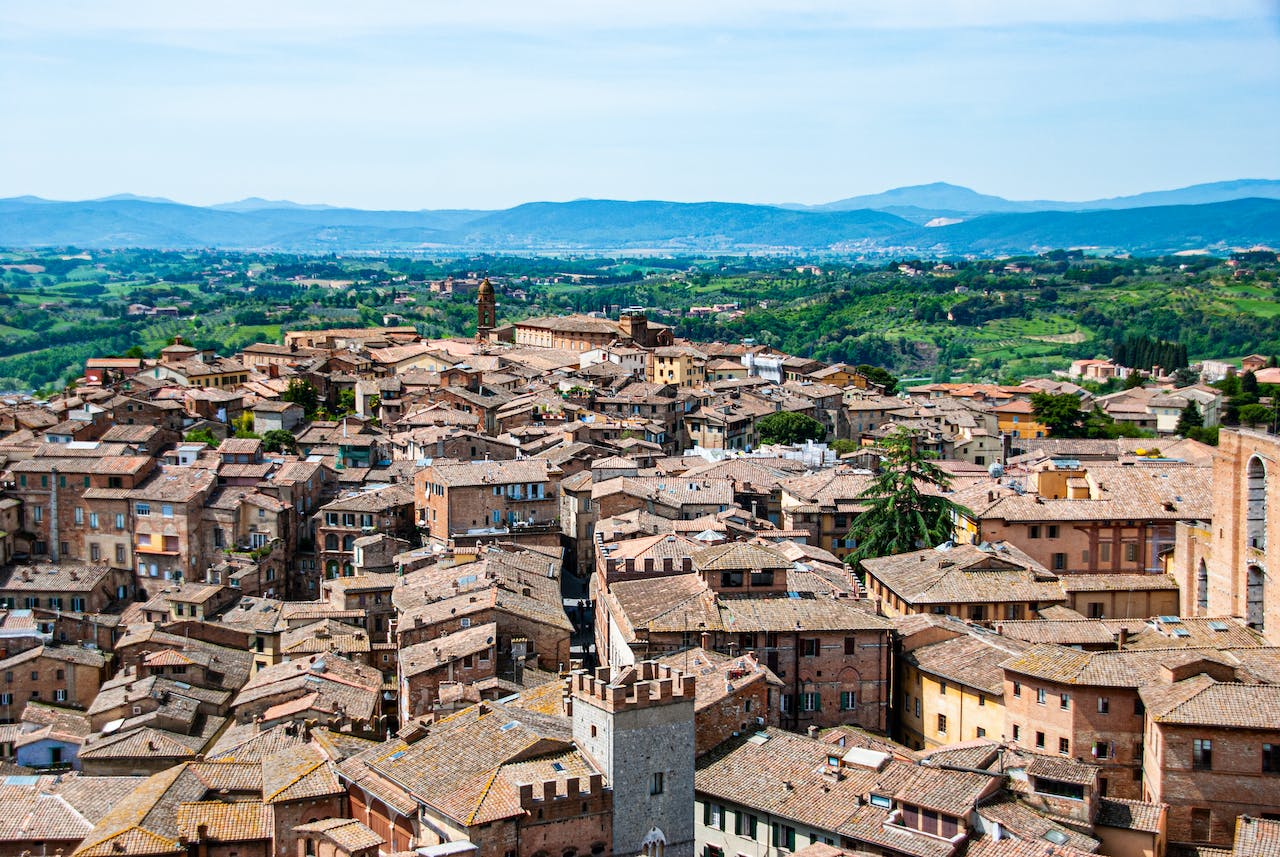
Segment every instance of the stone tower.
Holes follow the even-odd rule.
[[[570,677],[570,699],[574,742],[602,767],[613,795],[612,857],[694,857],[694,809],[695,734],[694,717],[695,677],[650,660],[622,668],[611,682],[609,667],[597,669],[594,675],[581,670]]]
[[[479,286],[477,296],[477,341],[488,341],[491,332],[496,325],[495,319],[496,315],[496,302],[494,290],[487,276]]]

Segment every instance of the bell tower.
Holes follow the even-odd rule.
[[[493,329],[496,325],[495,321],[496,313],[496,302],[494,290],[487,276],[479,286],[477,296],[477,341],[487,341]]]

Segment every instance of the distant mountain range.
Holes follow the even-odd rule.
[[[839,253],[949,255],[1037,252],[1054,248],[1090,247],[1138,254],[1280,245],[1280,180],[1238,180],[1087,202],[1013,201],[944,183],[907,187],[815,206],[596,200],[530,203],[499,211],[465,210],[373,211],[252,198],[203,208],[128,194],[81,202],[59,202],[28,196],[0,200],[0,246],[18,248],[47,246],[253,249],[299,252],[527,251],[538,252],[648,250],[676,252],[824,251]]]

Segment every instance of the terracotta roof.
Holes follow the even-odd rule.
[[[864,559],[861,563],[866,572],[911,605],[964,603],[1034,602],[1041,603],[1066,600],[1057,578],[1038,563],[1012,545],[1001,543],[988,548],[965,544],[943,549],[927,549],[892,556]]]
[[[1161,649],[1088,652],[1047,644],[1037,644],[1021,655],[1005,662],[1004,668],[1009,671],[1061,683],[1108,687],[1126,687],[1133,688],[1159,683],[1164,666],[1175,667],[1204,661],[1234,667],[1234,659],[1213,649]]]
[[[970,839],[965,853],[967,857],[1088,857],[1093,852],[1069,845],[1060,845],[1041,838],[1016,838],[1012,836],[1003,836],[999,839],[995,839],[990,836],[982,835]]]
[[[1064,620],[1029,620],[1003,621],[995,623],[996,630],[1004,636],[1031,643],[1054,643],[1066,646],[1085,645],[1109,645],[1114,643],[1115,637],[1113,633],[1101,620],[1081,618]]]
[[[1003,638],[993,634],[975,631],[968,634],[910,650],[903,654],[903,658],[922,672],[999,697],[1003,695],[1004,675],[1002,664],[1011,658],[1025,652],[1031,645],[1015,639]]]
[[[233,842],[270,839],[273,834],[271,814],[261,801],[240,801],[228,803],[220,801],[183,802],[178,808],[177,815],[178,834],[181,839],[191,842]]]
[[[265,803],[272,804],[311,799],[345,793],[327,756],[320,750],[310,745],[302,745],[283,750],[264,758],[262,762],[262,796]]]
[[[1162,830],[1162,817],[1167,806],[1160,803],[1151,803],[1134,800],[1102,797],[1099,801],[1099,812],[1095,821],[1096,825],[1135,830],[1155,834]]]
[[[1232,852],[1235,857],[1280,857],[1280,821],[1259,818],[1243,815],[1238,818]]]
[[[398,653],[400,677],[405,678],[431,671],[463,657],[492,649],[497,638],[497,623],[487,623],[457,631],[444,636],[401,648]]]
[[[348,853],[384,845],[384,839],[362,823],[353,819],[343,818],[333,818],[294,826],[294,831],[300,833],[313,833],[325,836]]]
[[[1011,795],[1003,794],[981,806],[978,811],[982,818],[999,823],[1015,836],[1031,841],[1044,841],[1047,833],[1053,832],[1066,838],[1064,844],[1080,851],[1096,852],[1100,845],[1099,841],[1059,822],[1034,809]]]
[[[1201,675],[1161,687],[1143,687],[1139,691],[1151,719],[1160,724],[1191,725],[1274,730],[1280,719],[1280,685],[1248,685],[1236,683],[1220,683],[1205,675]]]
[[[481,703],[438,721],[427,735],[409,746],[400,741],[387,742],[365,761],[369,767],[411,793],[418,795],[459,823],[469,826],[521,814],[517,786],[511,777],[502,776],[503,767],[521,760],[536,761],[537,775],[525,769],[523,782],[581,775],[597,772],[572,749],[568,720],[492,703]],[[551,765],[559,761],[564,772],[557,772]]]

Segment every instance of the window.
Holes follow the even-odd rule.
[[[1045,705],[1047,701],[1047,691],[1043,688],[1038,688],[1036,691],[1036,698],[1037,704]]]
[[[1058,750],[1060,754],[1069,755],[1070,751],[1070,744],[1069,739],[1065,737],[1061,737],[1059,740]]]
[[[124,513],[117,513],[115,516],[115,528],[118,530],[123,530],[125,527],[125,517]]]
[[[38,505],[33,507],[33,517],[35,523],[41,523],[43,520],[43,507]]]
[[[1193,768],[1200,770],[1208,770],[1212,769],[1212,740],[1208,739],[1200,739],[1193,739]]]
[[[1111,560],[1111,543],[1107,542],[1099,544],[1099,561],[1103,563],[1109,563]]]
[[[916,696],[914,704],[914,714],[916,718],[921,718],[921,699]]]
[[[1280,744],[1274,744],[1264,743],[1262,746],[1262,762],[1261,769],[1263,773],[1280,773]]]
[[[815,692],[805,692],[801,694],[802,711],[811,712],[820,711],[820,695]]]
[[[67,691],[64,689],[56,689],[55,691],[54,700],[57,702],[65,702],[67,699]]]
[[[1090,619],[1100,619],[1104,618],[1104,602],[1087,602],[1087,614]]]
[[[1097,712],[1100,714],[1109,714],[1109,697],[1099,697],[1097,701]]]
[[[939,693],[944,696],[947,695],[947,683],[944,681],[939,683]]]
[[[1212,827],[1212,813],[1209,808],[1196,808],[1191,809],[1191,840],[1199,842],[1204,842],[1210,840]]]
[[[772,841],[773,847],[781,850],[794,851],[796,843],[796,836],[794,827],[777,823],[773,825]]]
[[[840,710],[845,711],[851,711],[856,709],[856,692],[852,691],[842,691],[840,697]]]
[[[116,562],[119,564],[125,564],[125,549],[124,545],[118,544],[115,547]]]
[[[11,693],[0,693],[0,706],[8,706],[12,705],[13,698]]]
[[[704,804],[704,826],[719,830],[724,830],[724,808],[718,804],[708,802]]]
[[[1044,749],[1046,744],[1046,739],[1044,731],[1037,731],[1035,735],[1035,746],[1039,749]]]
[[[83,525],[84,521],[84,509],[80,507],[74,507],[73,518],[76,525]]]
[[[1014,741],[1018,741],[1020,738],[1021,727],[1017,724],[1013,724],[1012,729],[1012,737]]]
[[[937,731],[941,734],[946,734],[947,730],[947,717],[943,714],[937,714]]]
[[[786,693],[780,695],[780,708],[783,713],[789,713],[793,710],[794,698],[792,694],[784,694]]]
[[[651,778],[650,795],[657,795],[662,794],[664,790],[664,772],[654,772]]]
[[[1124,546],[1124,556],[1126,562],[1134,562],[1138,561],[1138,545],[1135,543],[1126,543]]]
[[[1059,537],[1059,529],[1058,525],[1047,525],[1047,538],[1051,539],[1055,539]]]
[[[1135,698],[1134,703],[1134,716],[1141,716],[1145,715],[1145,706],[1140,698]]]
[[[1012,684],[1012,691],[1014,697],[1021,697],[1022,686],[1020,682],[1014,681]]]
[[[1067,565],[1066,558],[1066,553],[1062,552],[1052,554],[1052,566],[1054,570],[1059,571],[1065,570]]]
[[[173,509],[172,505],[168,504],[162,504],[162,517],[173,517]]]
[[[857,644],[856,637],[846,637],[844,640],[844,653],[846,656],[857,655]]]
[[[140,517],[150,516],[150,507],[149,503],[141,502],[135,503],[135,514]]]
[[[1108,759],[1110,756],[1110,744],[1104,741],[1094,742],[1093,749],[1093,757],[1100,759]]]
[[[1039,539],[1041,535],[1040,525],[1032,525],[1028,527],[1028,539]]]
[[[802,655],[808,657],[814,657],[818,655],[820,648],[818,639],[813,638],[802,639]]]
[[[738,810],[735,814],[735,827],[734,831],[736,835],[752,839],[756,839],[758,826],[758,820],[755,815]]]
[[[1066,693],[1061,693],[1060,696],[1060,708],[1063,710],[1068,710],[1070,707],[1070,696]]]
[[[981,727],[977,727],[975,737],[982,738],[986,736],[986,732],[985,728]]]
[[[89,515],[89,523],[91,528],[95,529],[99,528],[99,514],[96,512],[91,512]]]

